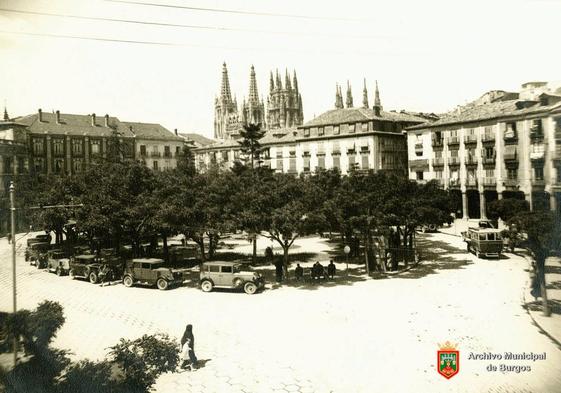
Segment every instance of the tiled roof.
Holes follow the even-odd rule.
[[[302,131],[295,128],[286,128],[280,129],[267,130],[264,136],[259,141],[261,145],[282,144],[295,143],[297,139],[302,136]],[[230,149],[239,146],[238,140],[242,138],[230,139],[217,141],[214,143],[198,148],[197,150],[216,149]]]
[[[193,133],[179,133],[179,136],[185,138],[183,139],[193,141],[197,144],[202,145],[200,146],[205,146],[217,142],[214,140],[206,137],[199,134]]]
[[[461,107],[459,110],[452,111],[446,114],[439,120],[434,122],[412,126],[408,129],[413,130],[425,128],[430,128],[447,125],[466,123],[485,120],[490,120],[499,118],[526,115],[549,111],[561,107],[561,103],[556,103],[551,105],[543,106],[539,102],[519,100],[509,100],[505,101],[500,101],[479,105]]]
[[[425,122],[428,120],[422,117],[403,112],[382,111],[378,117],[372,108],[343,108],[330,110],[320,115],[306,123],[300,127],[305,127],[325,125],[339,124],[361,122],[373,120],[400,122]]]
[[[42,122],[38,122],[38,114],[34,114],[21,117],[15,119],[18,123],[26,125],[30,132],[36,134],[49,134],[79,136],[87,135],[91,137],[109,137],[115,128],[121,136],[130,138],[135,137],[143,139],[168,140],[183,140],[159,124],[144,123],[122,122],[117,118],[109,116],[108,121],[109,127],[105,127],[105,116],[96,116],[95,127],[91,123],[91,115],[66,114],[60,113],[60,124],[56,123],[56,113],[42,112]]]

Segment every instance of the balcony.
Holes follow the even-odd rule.
[[[164,158],[172,158],[172,153],[168,151],[167,152],[163,152],[165,153],[163,154]]]
[[[518,161],[518,156],[516,151],[512,152],[505,151],[504,158],[505,161]]]
[[[511,191],[518,190],[519,186],[519,182],[518,179],[505,179],[503,182],[504,187],[508,190]]]
[[[457,137],[449,137],[448,140],[448,145],[454,145],[459,144],[459,138]]]
[[[482,161],[483,165],[495,165],[496,159],[496,157],[482,157]]]
[[[496,178],[488,177],[486,177],[482,179],[483,186],[486,188],[492,188],[496,187]]]
[[[459,157],[449,157],[448,160],[448,165],[451,166],[459,166],[460,164],[460,162]]]
[[[558,140],[561,140],[561,128],[559,127],[557,127],[554,132],[554,138]]]
[[[466,135],[464,142],[464,144],[473,144],[477,143],[477,136],[475,135]]]
[[[454,178],[449,180],[449,186],[450,188],[454,188],[456,189],[460,188],[461,184],[459,179],[454,179]]]
[[[466,157],[465,164],[468,166],[477,166],[478,162],[476,157],[473,155],[469,155]]]
[[[439,158],[434,158],[432,163],[434,168],[436,165],[437,167],[445,165],[444,164],[444,159],[441,157],[437,157]]]
[[[495,143],[495,135],[493,134],[485,134],[483,135],[482,136],[482,142],[485,143]]]
[[[530,133],[530,137],[531,143],[541,143],[544,139],[544,135],[542,131],[531,131]]]
[[[432,141],[432,147],[434,148],[443,147],[443,141],[440,137],[440,139],[433,138]]]
[[[467,178],[466,181],[466,187],[471,188],[477,188],[478,184],[477,179],[475,178]]]
[[[555,147],[557,148],[552,152],[552,160],[557,162],[561,162],[561,144],[557,144],[559,145]]]
[[[154,158],[158,158],[161,157],[161,153],[159,152],[151,152],[150,155],[150,157]]]

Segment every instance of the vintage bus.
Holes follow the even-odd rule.
[[[500,230],[492,228],[469,228],[468,231],[462,233],[464,240],[467,244],[467,248],[468,252],[473,252],[478,258],[482,256],[489,257],[496,257],[500,259],[503,248],[503,241]]]

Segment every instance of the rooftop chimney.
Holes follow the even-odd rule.
[[[96,125],[96,117],[95,113],[92,113],[91,118],[91,124],[94,128]]]
[[[178,136],[178,131],[176,127],[174,130],[176,136]]]
[[[40,107],[38,110],[38,121],[41,122],[43,121],[42,114],[42,110]]]
[[[58,110],[56,110],[55,115],[55,120],[56,124],[61,124],[60,121],[60,111]]]
[[[107,128],[109,128],[109,116],[107,113],[104,118],[105,119],[104,122],[104,126]]]

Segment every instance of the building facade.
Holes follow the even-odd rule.
[[[451,190],[461,208],[458,213],[465,218],[486,218],[487,206],[490,201],[505,197],[524,198],[529,202],[532,209],[550,209],[559,211],[561,185],[561,91],[552,89],[544,82],[525,83],[520,92],[491,91],[472,103],[453,111],[436,122],[410,127],[408,133],[409,177],[418,181],[437,180],[443,188]]]
[[[26,147],[17,158],[24,164],[17,164],[15,168],[23,167],[36,173],[53,174],[75,174],[84,170],[94,159],[107,157],[110,142],[117,134],[121,154],[126,158],[142,160],[149,167],[159,170],[170,169],[176,166],[176,155],[181,149],[184,143],[183,139],[158,124],[122,122],[117,118],[106,115],[100,118],[93,114],[89,115],[61,114],[58,110],[54,113],[44,113],[39,109],[36,114],[15,118],[12,123],[16,125],[13,137],[18,144],[23,140]],[[4,121],[4,126],[10,123]]]
[[[407,154],[405,128],[428,120],[423,116],[403,112],[383,111],[377,87],[374,107],[368,109],[366,87],[363,93],[363,107],[352,108],[352,95],[350,101],[351,107],[339,107],[340,89],[336,90],[336,108],[328,111],[299,127],[269,129],[260,141],[264,148],[261,165],[269,167],[277,172],[292,173],[310,173],[319,168],[326,169],[337,168],[345,175],[351,170],[381,170],[403,174],[407,174]],[[225,169],[233,167],[235,161],[244,161],[238,143],[235,139],[228,139],[195,150],[197,168],[203,171],[212,166],[218,166]]]
[[[264,101],[259,96],[254,67],[251,65],[248,101],[244,99],[239,109],[236,97],[232,96],[226,64],[223,64],[220,96],[215,97],[214,138],[224,140],[238,138],[244,125],[251,124],[261,124],[263,129],[273,129],[294,127],[303,124],[303,110],[302,99],[298,89],[298,83],[295,71],[291,79],[287,71],[284,86],[277,70],[275,83],[272,72],[270,76],[270,88],[266,108]]]

